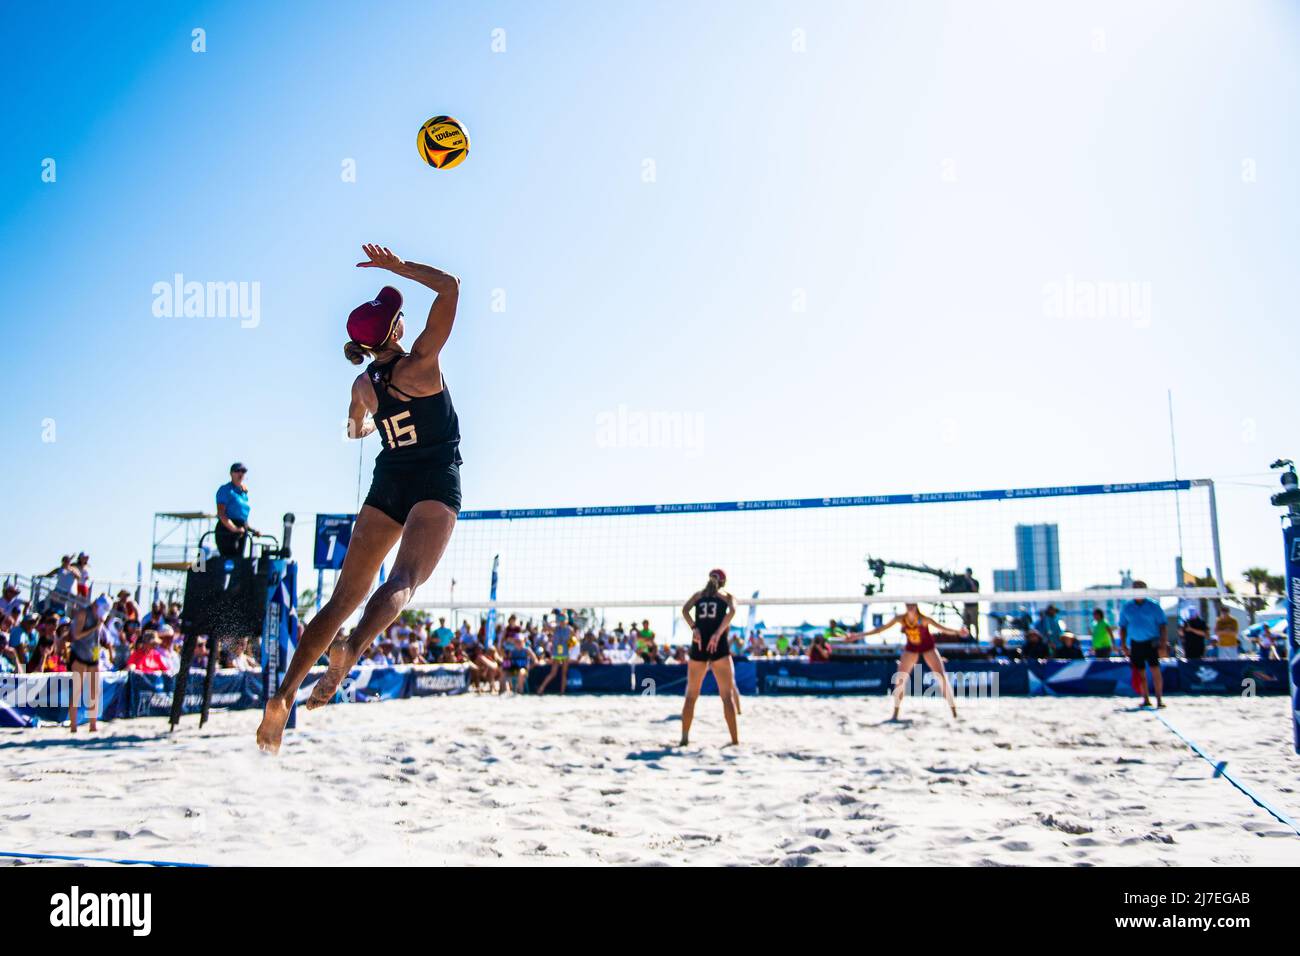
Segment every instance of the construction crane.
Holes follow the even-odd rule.
[[[863,584],[867,595],[883,593],[886,569],[904,570],[935,577],[940,582],[940,592],[946,594],[976,593],[979,589],[979,581],[973,577],[972,569],[966,568],[964,572],[955,572],[932,567],[928,565],[886,560],[867,555],[866,562],[876,580],[875,584]],[[962,608],[953,603],[952,608],[974,634],[978,632],[978,605],[966,604]]]

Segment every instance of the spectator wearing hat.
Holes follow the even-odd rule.
[[[174,645],[176,634],[170,625],[164,624],[158,628],[158,636],[159,640],[158,651],[160,657],[166,665],[168,673],[175,673],[179,671],[180,655]]]
[[[1018,649],[1006,645],[1006,638],[999,632],[992,635],[989,655],[992,659],[1013,661],[1020,660],[1020,653]]]
[[[88,553],[79,552],[74,566],[78,573],[78,579],[76,585],[76,593],[79,598],[86,599],[87,604],[91,591],[91,585]]]
[[[163,673],[167,672],[167,666],[158,649],[160,643],[157,631],[150,628],[142,631],[128,659],[126,670],[144,673]]]
[[[20,618],[13,614],[6,615],[12,621],[12,625],[7,627],[0,626],[7,631],[9,646],[18,653],[25,655],[29,647],[34,644],[39,635],[39,625],[40,619],[37,614],[27,613]]]
[[[167,617],[167,609],[165,604],[161,599],[153,602],[150,612],[146,614],[141,622],[142,626],[146,628],[158,629],[168,622]]]
[[[16,618],[21,615],[27,602],[20,597],[20,589],[12,583],[4,585],[3,596],[0,600],[0,614],[13,614]]]
[[[1069,631],[1064,631],[1061,638],[1061,642],[1051,654],[1054,659],[1072,660],[1083,659],[1085,655],[1078,643],[1075,635]]]
[[[219,554],[224,557],[236,557],[241,554],[247,534],[257,535],[257,531],[248,524],[250,511],[248,491],[245,481],[247,469],[243,463],[236,462],[231,465],[229,482],[220,486],[216,493],[216,502],[218,521],[215,531],[215,539]]]
[[[73,556],[64,554],[61,559],[60,565],[45,576],[55,578],[54,588],[48,599],[48,607],[52,610],[61,612],[67,609],[69,603],[77,593],[77,586],[80,580],[80,569],[73,564]]]
[[[1062,643],[1063,637],[1063,630],[1058,615],[1058,609],[1053,605],[1049,604],[1035,624],[1033,629],[1041,635],[1045,642],[1050,653],[1054,653]]]
[[[116,618],[124,623],[131,620],[140,621],[140,607],[133,598],[130,591],[123,587],[117,594],[110,613]]]
[[[1050,658],[1052,653],[1040,631],[1032,628],[1026,635],[1021,653],[1022,660],[1045,660]]]

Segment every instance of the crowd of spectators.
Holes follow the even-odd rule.
[[[38,590],[35,601],[12,583],[5,584],[0,601],[0,673],[58,673],[70,670],[72,647],[78,631],[94,626],[99,671],[133,670],[145,673],[174,673],[180,668],[180,602],[154,601],[145,613],[128,589],[120,589],[111,601],[105,596],[101,600],[108,610],[89,623],[85,616],[92,607],[88,556],[83,553],[76,557],[64,556],[59,565],[48,574],[52,587]],[[249,669],[258,666],[247,639],[220,642],[218,665],[226,668]],[[208,651],[206,638],[198,638],[193,667],[206,668]]]
[[[608,628],[582,612],[559,611],[526,620],[513,614],[494,622],[491,641],[485,616],[449,628],[446,618],[407,612],[372,644],[358,664],[363,667],[399,664],[468,664],[475,689],[494,691],[524,691],[532,668],[550,667],[543,691],[558,674],[562,692],[569,664],[659,663],[686,664],[687,645],[661,642],[647,620]],[[6,585],[0,601],[0,673],[34,673],[67,671],[75,619],[90,603],[89,556],[65,556],[47,576],[50,585],[35,604],[23,596],[15,585]],[[156,601],[144,612],[128,589],[120,589],[98,631],[99,667],[101,671],[134,670],[146,673],[174,673],[179,667],[181,641],[180,603]],[[1059,610],[1051,604],[1036,616],[992,621],[990,642],[982,646],[970,640],[972,653],[1008,660],[1107,658],[1120,651],[1122,627],[1097,608],[1082,640],[1063,624]],[[823,629],[745,635],[738,627],[728,636],[732,652],[738,658],[805,658],[815,663],[831,660],[832,642],[850,635],[851,629],[833,620]],[[1196,660],[1211,653],[1222,659],[1238,657],[1244,640],[1238,620],[1220,604],[1212,626],[1197,612],[1174,624],[1162,652]],[[259,666],[255,651],[248,639],[218,641],[218,667],[245,670]],[[1277,657],[1280,645],[1264,627],[1258,650],[1262,656]],[[207,667],[210,641],[199,636],[192,667]]]
[[[993,630],[989,651],[991,658],[1014,660],[1083,659],[1087,658],[1106,659],[1122,652],[1122,623],[1109,620],[1101,607],[1093,610],[1086,637],[1082,639],[1063,625],[1057,607],[1050,605],[1037,616],[1025,615],[1010,622],[1014,639],[1009,642],[1002,626]],[[1235,659],[1241,656],[1244,638],[1239,620],[1223,604],[1218,604],[1213,625],[1208,624],[1199,607],[1182,618],[1174,618],[1167,623],[1163,644],[1163,655],[1195,660],[1212,656],[1221,659]],[[1267,625],[1261,625],[1256,650],[1260,657],[1276,659],[1285,648],[1282,642],[1275,639]]]

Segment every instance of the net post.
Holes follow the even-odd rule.
[[[1285,579],[1288,608],[1287,660],[1294,750],[1300,755],[1300,525],[1293,515],[1288,515],[1283,530],[1285,554]]]
[[[1192,483],[1206,486],[1207,493],[1212,550],[1214,564],[1215,582],[1218,587],[1224,588],[1224,577],[1223,573],[1215,485],[1213,479],[1201,479]]]
[[[1271,505],[1287,509],[1282,518],[1284,553],[1284,572],[1288,630],[1287,637],[1287,669],[1289,677],[1289,692],[1294,751],[1300,755],[1300,637],[1297,632],[1300,628],[1300,482],[1293,461],[1279,458],[1270,467],[1282,470],[1280,482],[1284,490],[1271,497]]]

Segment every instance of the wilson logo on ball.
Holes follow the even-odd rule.
[[[451,168],[463,162],[469,151],[469,136],[462,124],[452,117],[443,115],[431,118],[422,125],[417,136],[417,147],[420,157],[429,165],[438,169]]]

